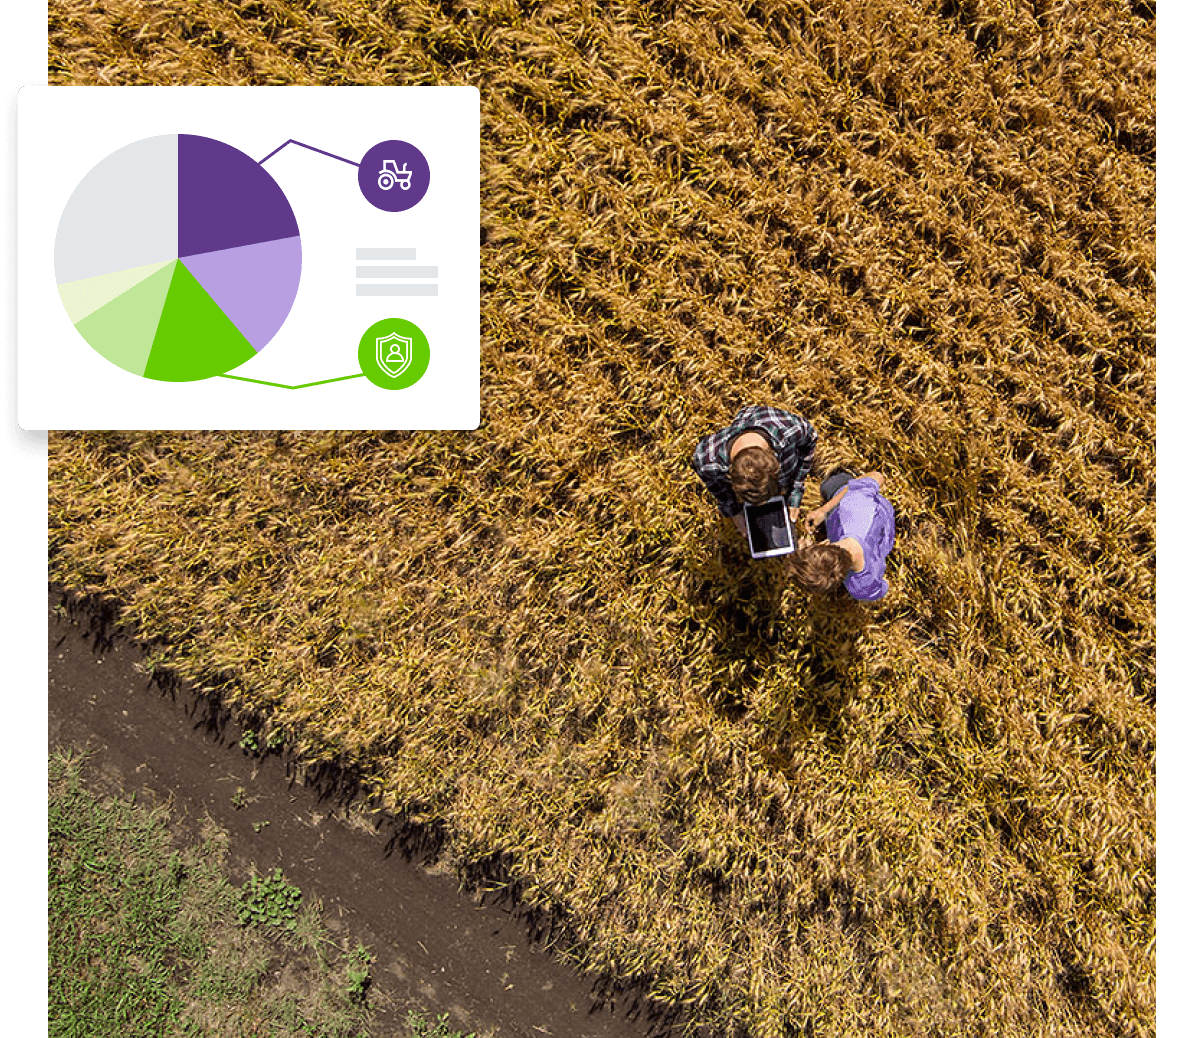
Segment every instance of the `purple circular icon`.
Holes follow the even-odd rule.
[[[359,164],[358,181],[362,194],[376,208],[391,212],[400,212],[412,208],[423,198],[429,186],[430,178],[429,166],[422,152],[416,146],[404,141],[392,140],[379,143],[368,150]]]

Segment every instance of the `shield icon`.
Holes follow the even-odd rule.
[[[396,333],[390,333],[385,336],[376,338],[376,361],[381,370],[390,377],[397,378],[409,367],[413,355],[412,338],[401,336]]]

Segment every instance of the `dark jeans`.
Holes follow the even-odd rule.
[[[834,496],[849,482],[856,477],[852,473],[842,470],[831,474],[821,483],[820,490],[822,503],[826,503]],[[819,527],[820,540],[829,540],[826,519]]]

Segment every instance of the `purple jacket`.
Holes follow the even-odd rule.
[[[846,588],[855,600],[877,600],[886,595],[890,584],[885,578],[885,558],[893,546],[895,534],[895,519],[893,506],[883,496],[876,480],[864,477],[846,483],[846,492],[826,520],[828,539],[833,543],[845,537],[854,537],[862,547],[866,560],[862,571],[849,573],[844,582]]]

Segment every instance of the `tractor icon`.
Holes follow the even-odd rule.
[[[403,162],[400,172],[394,159],[384,159],[382,168],[377,177],[377,185],[379,189],[387,191],[396,184],[401,190],[406,191],[410,189],[413,172],[408,169],[408,164]]]

